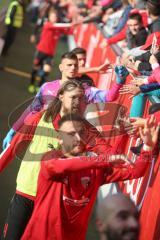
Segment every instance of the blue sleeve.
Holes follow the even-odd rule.
[[[31,111],[36,111],[36,112],[41,110],[42,109],[44,104],[43,103],[43,86],[42,86],[39,91],[36,95],[33,101],[30,106],[31,107]]]
[[[101,103],[99,102],[103,103],[107,102],[107,100],[108,90],[101,90],[95,87],[89,87],[85,92],[85,94],[87,98],[87,102],[90,103]]]
[[[152,83],[148,84],[145,84],[141,86],[140,87],[141,92],[143,93],[148,92],[154,90],[160,89],[160,83]]]
[[[121,18],[120,18],[118,26],[117,26],[112,35],[113,36],[120,32],[124,27],[128,19],[128,17],[132,8],[133,7],[129,6],[124,10],[124,13],[123,13]]]

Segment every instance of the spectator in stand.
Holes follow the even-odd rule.
[[[121,90],[120,91],[121,94],[131,94],[131,97],[134,97],[132,103],[130,110],[130,117],[143,117],[143,115],[147,98],[148,97],[152,96],[156,96],[156,97],[160,98],[160,85],[156,86],[156,90],[143,92],[140,90],[144,87],[142,86],[140,87],[132,85],[127,85]]]
[[[149,32],[150,33],[156,32],[160,32],[160,1],[156,0],[148,0],[147,3],[147,7],[148,13],[152,21],[152,23],[148,26]]]
[[[126,39],[127,25],[127,21],[126,23],[120,32],[116,34],[113,36],[109,37],[105,40],[103,41],[102,46],[103,47],[107,46],[108,45],[115,44],[119,41]],[[138,1],[134,0],[129,0],[129,2],[133,9],[131,11],[129,16],[135,13],[139,13],[142,17],[143,27],[146,27],[148,23],[147,20],[147,12],[141,9],[144,9],[141,7],[145,4],[140,5],[140,9],[139,6],[140,3]],[[104,17],[101,19],[105,19],[105,15]]]
[[[142,18],[141,14],[137,13],[133,13],[132,15],[131,13],[127,22],[127,25],[128,27],[126,35],[127,47],[130,49],[140,46],[145,44],[147,37],[148,34],[142,22]]]
[[[45,2],[45,3],[42,8],[40,8],[38,12],[38,16],[34,27],[33,33],[30,38],[30,42],[32,43],[36,43],[36,44],[38,43],[40,39],[40,35],[42,30],[42,28],[44,24],[48,19],[48,13],[50,6],[48,2]]]
[[[135,69],[142,73],[144,75],[150,75],[152,70],[156,68],[157,67],[157,63],[160,64],[160,32],[155,32],[148,36],[146,41],[144,45],[139,49],[141,50],[145,50],[146,52],[138,56],[134,57],[130,56],[126,58],[126,64],[127,66]],[[157,49],[156,53],[154,53],[155,58],[156,56],[157,62],[156,64],[151,64],[150,62],[150,58],[152,54],[152,44],[154,40],[155,39],[157,45]]]
[[[96,215],[96,221],[97,229],[100,234],[100,240],[136,240],[138,239],[139,231],[139,215],[138,210],[135,205],[130,199],[129,197],[124,195],[121,193],[117,193],[112,195],[108,195],[103,199],[98,202],[96,210],[97,214]]]
[[[157,122],[159,122],[160,124],[160,103],[155,103],[151,105],[149,109],[149,114],[154,114],[157,120]]]
[[[160,103],[154,103],[154,104],[150,106],[149,111],[150,116],[153,120],[154,118],[154,122],[159,125],[159,130],[157,146],[155,147],[154,154],[156,156],[158,156],[160,148]],[[125,127],[125,129],[128,133],[130,135],[135,136],[135,134],[138,138],[138,132],[139,128],[143,128],[147,120],[146,118],[134,117],[135,118],[130,118],[130,123],[129,125]],[[143,145],[143,141],[140,145],[133,147],[131,147],[131,150],[134,154],[139,155],[142,147]]]
[[[122,3],[123,13],[119,21],[118,25],[115,29],[112,35],[113,36],[120,32],[124,27],[127,21],[131,10],[132,10],[132,6],[131,6],[129,1],[131,0],[122,0]]]
[[[131,94],[131,97],[134,97],[132,103],[130,111],[130,116],[133,117],[142,117],[143,115],[144,110],[147,97],[154,96],[160,98],[160,79],[159,81],[160,75],[160,67],[157,60],[155,55],[153,53],[150,57],[149,61],[153,69],[152,75],[144,79],[141,78],[137,80],[134,80],[130,83],[133,83],[125,86],[120,90],[121,94]]]
[[[122,5],[121,1],[119,0],[115,0],[111,2],[110,3],[110,4],[106,6],[101,5],[101,3],[93,6],[91,9],[88,9],[88,15],[86,17],[82,18],[79,19],[78,22],[85,23],[94,22],[99,23],[103,22],[102,19],[103,19],[103,15],[104,15],[106,11],[108,15],[109,14],[110,14],[119,9]]]
[[[111,5],[114,1],[112,0],[101,0],[100,3],[101,6],[106,7]]]
[[[139,87],[141,92],[146,92],[154,90],[160,88],[160,66],[156,57],[153,53],[150,57],[149,62],[151,65],[153,70],[151,75],[145,78],[138,77],[140,78],[137,79],[132,81],[132,84],[136,85],[137,89],[139,85]]]
[[[85,82],[90,86],[95,86],[95,85],[91,77],[90,77],[85,73],[92,73],[97,72],[102,73],[106,71],[109,67],[109,62],[107,61],[103,64],[97,67],[91,67],[89,68],[85,67],[86,63],[86,59],[87,55],[86,50],[83,48],[78,47],[70,51],[75,54],[76,54],[78,61],[78,77],[77,75],[76,79],[80,78],[79,79],[82,83]]]
[[[30,19],[31,23],[35,23],[37,20],[39,13],[39,9],[41,6],[42,5],[46,3],[47,2],[45,2],[42,0],[31,0],[27,8],[27,12],[29,16],[29,21]]]

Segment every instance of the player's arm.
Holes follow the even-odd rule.
[[[123,168],[119,168],[113,167],[111,173],[106,175],[105,183],[106,182],[112,182],[121,181],[138,178],[143,176],[145,173],[149,165],[152,161],[152,151],[156,145],[158,138],[159,130],[159,126],[156,122],[156,118],[154,116],[150,116],[152,117],[146,121],[143,130],[141,127],[139,130],[140,135],[142,140],[144,144],[143,149],[141,152],[140,156],[139,156],[134,164],[134,166],[130,165],[123,166]]]
[[[155,90],[160,89],[160,83],[156,82],[151,83],[142,85],[139,87],[142,93],[144,93]]]
[[[105,180],[104,182],[106,183],[122,181],[127,180],[136,179],[141,177],[144,176],[146,171],[152,160],[152,152],[150,151],[145,151],[143,150],[138,158],[134,164],[134,166],[129,164],[125,166],[124,165],[122,166],[116,167],[118,166],[112,167],[113,168],[108,171],[106,170]]]
[[[89,67],[91,68],[84,67],[80,67],[78,71],[80,74],[92,73],[96,73],[96,72],[100,73],[98,72],[102,73],[106,72],[111,66],[109,61],[107,59],[107,61],[100,65],[96,67]]]
[[[106,102],[110,102],[114,101],[118,98],[119,94],[119,91],[121,87],[122,87],[125,82],[126,78],[128,75],[129,74],[127,69],[123,66],[117,66],[115,69],[116,77],[116,81],[113,85],[111,89],[107,90],[101,90],[97,88],[93,87],[92,87],[89,89],[88,90],[89,98],[92,103]]]
[[[3,151],[6,148],[11,141],[14,136],[21,128],[25,123],[25,119],[32,113],[38,112],[39,111],[43,108],[42,93],[42,86],[41,88],[33,100],[31,104],[27,107],[19,118],[13,125],[12,127],[7,134],[3,141]]]
[[[37,113],[37,114],[30,116],[27,120],[26,124],[21,127],[19,131],[15,135],[8,146],[7,147],[0,155],[0,172],[1,172],[13,161],[15,157],[18,157],[21,161],[21,157],[27,148],[29,143],[30,143],[34,135],[35,131],[36,128],[41,116],[41,113]]]
[[[117,136],[113,145],[112,147],[109,143],[95,127],[90,123],[86,120],[85,121],[85,134],[84,139],[82,135],[81,137],[85,143],[86,151],[91,152],[93,152],[97,154],[122,154],[124,151],[124,145],[127,144],[128,138],[129,138],[128,134],[123,134],[119,136]],[[108,116],[109,115],[105,116],[108,117]],[[105,131],[104,134],[105,136]],[[104,121],[103,122],[104,124]]]
[[[91,157],[87,156],[82,156],[67,158],[55,158],[54,153],[52,150],[51,152],[47,153],[42,160],[42,166],[43,174],[48,178],[52,178],[58,176],[66,176],[71,173],[77,172],[77,171],[89,169],[94,168],[110,167],[110,163],[107,161],[107,157],[106,155],[92,156]]]

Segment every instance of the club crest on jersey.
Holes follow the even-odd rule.
[[[90,177],[82,177],[81,179],[81,183],[84,188],[87,188],[90,183]]]

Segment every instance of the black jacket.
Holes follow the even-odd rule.
[[[159,16],[156,20],[151,23],[148,27],[149,33],[158,32],[160,32],[160,18]]]
[[[147,52],[139,56],[135,57],[135,61],[138,60],[142,61],[141,62],[138,67],[138,70],[141,71],[152,71],[151,64],[150,65],[149,60],[151,55],[150,51],[147,51]],[[160,52],[159,52],[155,55],[157,59],[159,64],[160,64]]]
[[[140,31],[135,35],[132,34],[129,29],[127,29],[126,38],[127,42],[127,46],[129,49],[133,49],[132,48],[141,46],[145,44],[148,34],[145,28],[143,26]]]

